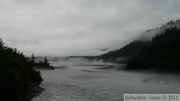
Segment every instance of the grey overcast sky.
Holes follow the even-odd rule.
[[[27,56],[29,56],[33,53],[37,56],[59,56],[82,55],[98,55],[108,51],[122,47],[128,43],[132,40],[137,38],[141,33],[147,29],[154,28],[160,26],[170,20],[175,20],[180,18],[180,0],[0,0],[0,35],[6,44],[11,47],[16,48],[21,51]]]

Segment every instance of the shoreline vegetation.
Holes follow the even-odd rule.
[[[43,89],[40,86],[40,85],[43,80],[40,72],[33,69],[33,65],[31,61],[22,54],[24,53],[22,53],[15,48],[11,48],[4,45],[4,43],[2,39],[0,39],[0,80],[0,93],[1,101],[29,101],[34,97],[38,95]]]
[[[53,70],[56,68],[53,66],[51,66],[49,60],[45,57],[43,61],[42,60],[38,60],[38,62],[36,62],[36,58],[33,53],[30,59],[33,65],[33,68],[36,70]]]

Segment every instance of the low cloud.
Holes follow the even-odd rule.
[[[137,1],[131,0],[0,0],[0,35],[8,46],[15,47],[24,52],[24,54],[28,56],[33,53],[38,56],[44,55],[51,56],[59,56],[82,55],[98,55],[110,50],[117,49],[124,46],[131,41],[137,38],[141,33],[147,29],[154,28],[160,26],[170,20],[176,19],[180,18],[180,13],[179,9],[180,1],[178,0],[135,0]]]

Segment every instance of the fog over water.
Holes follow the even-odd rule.
[[[57,67],[55,70],[41,70],[44,80],[41,86],[46,89],[37,97],[32,100],[35,101],[123,101],[123,94],[128,93],[180,93],[180,81],[179,79],[180,75],[163,74],[159,74],[150,72],[127,71],[111,69],[97,69],[97,68],[110,66],[112,65],[116,67],[117,66],[123,66],[121,65],[111,63],[87,62],[77,62],[79,61],[74,62],[70,61],[72,62],[52,62],[53,65]],[[66,68],[61,68],[64,67]]]
[[[126,71],[122,69],[125,65],[120,64],[103,62],[103,60],[95,60],[91,62],[87,59],[74,59],[73,56],[98,56],[108,52],[122,48],[135,40],[150,41],[155,35],[160,34],[165,31],[166,28],[170,28],[176,26],[180,29],[180,21],[177,25],[169,24],[165,25],[168,21],[180,19],[180,0],[0,0],[0,36],[6,46],[16,48],[12,50],[7,48],[3,49],[9,53],[15,54],[17,50],[24,53],[25,57],[35,56],[37,62],[41,59],[45,63],[39,62],[43,65],[48,63],[44,59],[45,55],[51,62],[51,65],[56,66],[55,70],[41,70],[43,81],[41,85],[45,90],[31,101],[123,101],[123,94],[130,93],[180,93],[180,75],[174,74],[157,73],[150,71]],[[180,65],[174,63],[179,58],[175,55],[168,54],[168,57],[174,56],[170,59],[166,58],[165,61],[159,59],[153,59],[157,56],[150,57],[144,61],[142,63],[152,59],[158,63],[154,62],[152,66],[167,66],[168,68],[172,65],[173,68]],[[13,67],[20,66],[21,70],[23,65],[27,65],[23,57],[21,58],[17,56],[18,60],[16,61],[15,55],[9,55],[5,52],[4,56],[8,55],[8,58],[4,60],[2,56],[2,61],[11,61],[7,63],[13,63],[13,66],[4,64],[2,63],[4,67],[8,66]],[[2,71],[2,74],[13,80],[17,82],[18,81],[24,80],[22,74],[26,74],[15,69],[11,69],[12,73],[8,71],[7,74],[12,74],[7,76],[5,71]],[[125,59],[129,59],[119,57],[115,60],[122,63],[128,61],[121,61]],[[156,57],[166,57],[166,50],[163,54]],[[155,49],[163,50],[163,48],[156,48],[156,44],[154,44]],[[175,49],[175,47],[164,49],[168,50]],[[17,84],[20,90],[19,84],[24,84],[24,81]],[[179,48],[171,53],[177,52],[178,55]],[[31,62],[33,65],[34,58],[32,57]],[[108,60],[112,60],[113,56],[111,56]],[[161,40],[160,42],[157,46],[161,46]],[[168,40],[167,45],[171,46]],[[162,65],[165,62],[169,65]],[[141,52],[145,54],[146,58],[146,52]],[[172,63],[168,61],[168,59],[172,61]],[[2,80],[7,81],[3,77]],[[151,53],[154,53],[153,48]],[[22,60],[24,63],[20,64]],[[175,43],[174,45],[179,45]],[[137,64],[140,59],[138,59]]]

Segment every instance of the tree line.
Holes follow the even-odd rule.
[[[151,69],[166,70],[170,71],[171,70],[173,71],[180,70],[180,39],[180,28],[175,27],[171,27],[166,29],[165,32],[158,34],[153,38],[151,42],[147,42],[146,44],[140,52],[129,61],[127,65],[127,69]]]
[[[0,39],[0,100],[3,101],[28,101],[30,98],[27,97],[30,92],[35,86],[31,86],[34,85],[36,85],[36,87],[39,87],[39,85],[42,81],[41,73],[33,69],[33,65],[31,61],[22,54],[24,53],[22,53],[15,48],[11,48],[4,45],[4,43],[2,39]]]
[[[44,61],[40,60],[38,62],[36,61],[36,57],[34,55],[33,53],[30,59],[31,63],[32,63],[34,68],[38,68],[51,69],[52,69],[53,71],[54,67],[50,65],[50,61],[48,60],[46,56],[45,55]]]

